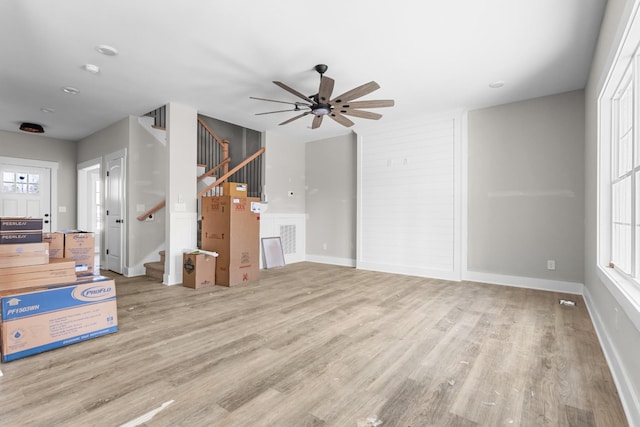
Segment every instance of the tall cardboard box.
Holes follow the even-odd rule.
[[[230,196],[202,197],[202,227],[201,244],[203,250],[214,251],[219,254],[216,261],[216,276],[215,281],[217,285],[230,286],[251,282],[259,279],[259,256],[260,204],[258,198],[247,198]]]
[[[0,292],[0,302],[2,307],[0,329],[0,347],[3,363],[118,331],[115,281],[104,278],[95,279],[71,285],[17,292]]]
[[[196,289],[213,286],[215,284],[216,262],[216,257],[206,253],[183,253],[183,286]]]

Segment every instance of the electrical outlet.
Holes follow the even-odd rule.
[[[547,269],[550,270],[555,270],[556,268],[556,264],[555,260],[547,260]]]

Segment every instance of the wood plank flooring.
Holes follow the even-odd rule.
[[[0,365],[0,426],[120,426],[147,414],[146,426],[253,426],[304,427],[373,425],[374,420],[382,421],[381,427],[461,426],[627,426],[615,386],[582,299],[578,296],[466,282],[458,283],[309,263],[296,263],[277,270],[262,270],[260,282],[232,288],[218,287],[195,290],[178,286],[167,287],[146,278],[117,278],[119,329],[118,333]],[[577,307],[559,306],[559,298],[577,299]]]

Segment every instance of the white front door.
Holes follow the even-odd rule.
[[[2,180],[2,188],[0,192],[0,216],[11,216],[43,218],[43,232],[51,232],[51,169],[18,164],[0,163],[0,176]]]
[[[105,188],[105,206],[106,228],[105,232],[106,244],[106,268],[117,273],[122,274],[123,269],[124,227],[124,169],[125,159],[123,154],[113,157],[109,156],[105,157],[106,165]]]

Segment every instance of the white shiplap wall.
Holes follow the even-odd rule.
[[[462,161],[461,148],[462,118],[459,113],[434,118],[424,119],[386,127],[380,131],[360,133],[358,139],[358,195],[357,268],[454,280],[461,279],[461,187]]]

